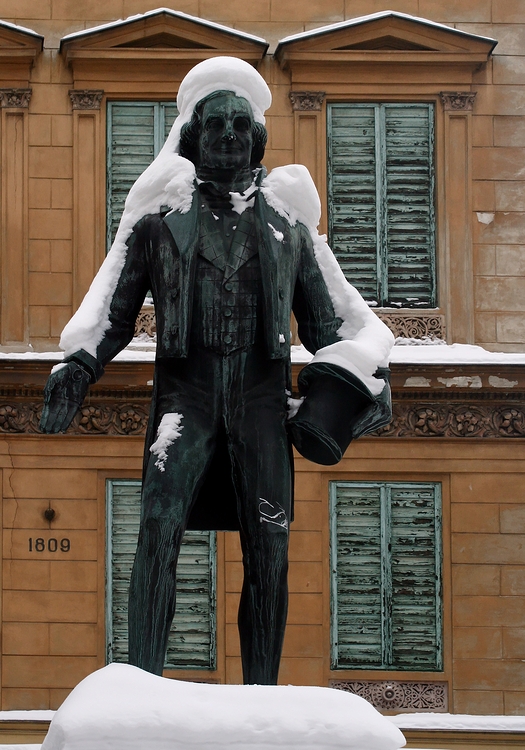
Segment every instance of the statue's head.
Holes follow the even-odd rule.
[[[267,138],[267,132],[263,124],[255,121],[250,103],[244,98],[230,91],[220,90],[210,94],[199,101],[195,106],[190,121],[183,125],[180,134],[180,155],[192,161],[198,169],[202,167],[213,170],[237,172],[260,163],[263,157]]]

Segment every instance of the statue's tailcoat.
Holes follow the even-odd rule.
[[[127,242],[128,252],[111,301],[108,327],[97,349],[97,359],[103,366],[132,339],[136,318],[148,289],[154,298],[157,332],[157,365],[151,413],[145,448],[145,470],[151,457],[149,450],[155,439],[159,423],[164,411],[159,405],[163,374],[170,365],[194,358],[191,339],[192,318],[200,223],[199,192],[195,189],[191,209],[185,214],[175,211],[147,215],[138,222]],[[254,206],[256,241],[260,266],[262,331],[258,344],[258,355],[269,363],[280,360],[285,375],[283,386],[289,388],[290,318],[292,309],[297,319],[300,339],[312,353],[339,340],[337,333],[342,321],[336,317],[326,284],[315,257],[310,232],[299,222],[292,226],[267,204],[260,192]],[[190,517],[189,528],[233,529],[238,527],[228,453],[220,444],[215,447],[215,456]],[[223,497],[232,497],[231,507],[217,509],[217,489]]]

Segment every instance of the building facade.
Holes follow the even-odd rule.
[[[3,511],[0,680],[2,709],[56,708],[83,677],[112,660],[126,660],[126,585],[134,545],[144,437],[153,373],[154,317],[148,304],[141,313],[133,346],[106,369],[67,435],[44,436],[37,432],[43,386],[58,351],[59,333],[80,303],[112,240],[129,186],[158,152],[175,115],[178,84],[195,62],[217,55],[236,55],[257,67],[271,88],[274,103],[267,114],[267,169],[296,162],[307,165],[322,197],[322,225],[346,274],[399,338],[392,364],[394,422],[379,433],[352,444],[338,466],[322,468],[296,456],[296,513],[291,535],[290,608],[280,679],[282,683],[332,685],[362,694],[385,711],[448,710],[456,713],[521,714],[525,712],[525,457],[525,264],[524,260],[525,10],[519,0],[362,2],[358,0],[230,2],[189,0],[162,10],[134,0],[74,4],[64,0],[31,1],[0,1],[1,297],[0,386],[0,464]],[[187,537],[180,569],[180,604],[166,665],[167,676],[218,682],[241,681],[236,615],[243,569],[237,535],[224,532]],[[293,374],[301,367],[298,347]]]

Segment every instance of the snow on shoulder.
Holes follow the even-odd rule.
[[[111,664],[84,679],[72,692],[57,712],[42,746],[42,750],[97,750],[109,747],[113,750],[143,750],[148,747],[157,750],[230,750],[234,748],[266,750],[299,748],[303,750],[397,750],[405,745],[402,732],[362,698],[339,690],[318,687],[221,685],[184,682],[158,677],[130,665]]]

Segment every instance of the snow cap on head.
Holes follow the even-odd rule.
[[[205,97],[219,90],[233,91],[237,96],[247,99],[252,108],[255,121],[264,124],[265,120],[264,113],[271,105],[272,97],[268,86],[262,77],[253,66],[241,59],[227,56],[221,56],[207,59],[199,63],[189,71],[181,83],[177,98],[177,105],[179,112],[179,124],[189,121],[196,104]]]

